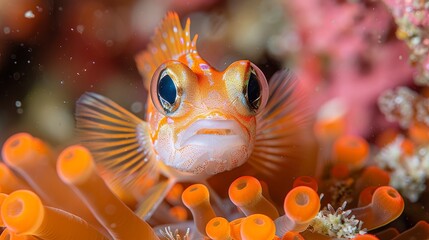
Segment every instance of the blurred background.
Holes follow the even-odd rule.
[[[74,108],[76,100],[86,91],[98,92],[108,97],[143,118],[146,93],[134,61],[135,55],[144,49],[155,29],[167,11],[177,11],[183,24],[187,18],[191,18],[191,32],[200,34],[197,48],[201,56],[221,71],[232,62],[239,59],[249,59],[261,68],[268,77],[281,68],[291,68],[310,94],[310,103],[315,110],[332,99],[337,99],[338,107],[346,112],[347,132],[359,134],[371,138],[387,123],[375,104],[380,93],[397,85],[412,85],[413,71],[408,62],[409,50],[405,43],[396,37],[396,24],[384,2],[365,0],[245,0],[162,0],[158,1],[138,0],[115,1],[111,0],[0,0],[0,143],[15,132],[26,131],[55,145],[66,145],[74,141]]]

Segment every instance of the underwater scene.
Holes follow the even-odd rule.
[[[123,240],[342,240],[424,240],[429,238],[429,0],[123,0],[0,0],[0,240],[80,240],[84,239]]]

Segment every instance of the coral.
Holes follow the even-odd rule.
[[[429,177],[429,158],[427,146],[422,146],[414,150],[411,154],[407,154],[404,150],[402,146],[405,140],[405,137],[400,135],[392,142],[380,150],[380,151],[375,158],[376,163],[381,167],[389,171],[390,178],[390,182],[389,184],[397,189],[411,201],[416,202],[421,194],[426,188],[426,181]]]
[[[330,237],[337,238],[352,238],[359,234],[365,234],[366,232],[362,227],[363,222],[357,219],[352,215],[350,210],[344,211],[347,203],[345,201],[344,204],[336,210],[329,204],[326,208],[319,212],[317,215],[312,221],[310,225],[310,230]]]
[[[415,83],[422,85],[429,86],[429,9],[429,1],[413,0],[384,0],[385,4],[390,8],[393,15],[398,26],[396,33],[397,37],[405,42],[411,50],[410,59],[411,64],[416,67]]]

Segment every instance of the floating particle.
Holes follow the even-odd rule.
[[[19,80],[21,76],[19,72],[15,72],[13,75],[13,77],[15,80]]]
[[[24,16],[29,19],[35,18],[35,17],[34,13],[30,10],[29,10],[25,12]]]
[[[85,28],[83,25],[78,25],[76,28],[78,33],[82,34],[84,32]]]
[[[107,40],[106,42],[106,46],[109,47],[113,46],[113,41],[111,40]]]
[[[137,101],[133,103],[132,102],[131,108],[132,112],[137,113],[141,112],[143,109],[143,104],[141,102]]]
[[[18,100],[15,102],[15,106],[18,108],[20,108],[22,105],[21,101]]]
[[[4,34],[10,34],[11,30],[10,27],[4,27],[3,30]]]

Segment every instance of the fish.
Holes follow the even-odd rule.
[[[156,184],[149,189],[147,195],[139,205],[137,212],[139,216],[146,219],[150,217],[156,207],[174,184],[178,182],[203,182],[209,177],[223,172],[232,170],[244,164],[249,164],[255,169],[263,174],[270,175],[288,167],[286,159],[299,162],[300,154],[293,152],[299,144],[299,139],[295,137],[306,121],[306,116],[297,82],[289,71],[283,70],[274,74],[269,83],[261,70],[253,63],[248,60],[240,60],[232,63],[222,71],[215,69],[198,54],[196,46],[198,35],[191,38],[189,18],[183,28],[177,13],[169,12],[157,29],[146,50],[138,54],[135,59],[139,71],[143,77],[143,84],[148,93],[145,118],[141,119],[105,96],[91,92],[84,93],[76,103],[76,127],[82,144],[90,150],[100,168],[112,173],[118,181],[138,187],[138,180],[161,175]]]

